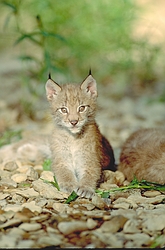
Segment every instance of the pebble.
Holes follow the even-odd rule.
[[[70,233],[76,232],[80,232],[84,230],[87,230],[88,228],[88,226],[86,222],[82,221],[71,221],[67,222],[67,221],[65,222],[61,222],[58,224],[58,228],[60,232],[61,232],[65,235],[72,234]]]
[[[17,163],[15,161],[12,161],[5,163],[4,168],[4,170],[11,171],[13,171],[17,169],[18,167]]]
[[[3,229],[8,227],[15,226],[19,225],[21,222],[21,220],[19,219],[12,219],[0,225],[0,229]]]
[[[40,174],[40,179],[41,177],[44,181],[45,180],[49,181],[54,182],[54,175],[52,171],[42,171],[41,176]]]
[[[118,232],[121,228],[122,229],[127,220],[128,219],[121,215],[117,215],[119,216],[115,216],[110,219],[110,221],[106,221],[102,224],[100,228],[101,232],[105,232],[114,233]]]
[[[27,179],[31,181],[39,179],[38,178],[38,174],[36,170],[35,171],[33,167],[30,167],[26,173],[27,177]]]
[[[44,171],[41,162],[37,163],[37,159],[33,162],[27,161],[23,159],[19,160],[15,155],[7,155],[10,150],[10,145],[6,146],[7,154],[3,159],[0,148],[0,174],[1,178],[0,183],[0,248],[43,248],[47,247],[68,248],[151,248],[153,243],[157,243],[159,248],[164,248],[165,244],[165,204],[164,206],[165,193],[154,190],[143,191],[139,190],[130,190],[123,192],[119,192],[110,194],[110,198],[101,198],[97,193],[91,200],[83,198],[79,198],[69,204],[64,203],[66,198],[68,198],[68,194],[59,191],[51,184],[43,181],[54,182],[54,174],[50,171]],[[112,143],[115,147],[115,152],[122,140],[126,139],[130,132],[129,126],[132,124],[136,127],[141,125],[136,116],[139,115],[138,110],[134,113],[134,109],[131,105],[131,100],[125,101],[123,109],[128,108],[130,114],[123,116],[123,122],[119,124],[118,118],[109,122],[109,117],[107,120],[108,128],[102,123],[102,119],[106,119],[105,114],[101,114],[100,126],[110,137]],[[105,190],[129,184],[120,171],[113,172],[105,169],[104,173],[104,182],[100,185]],[[118,106],[114,106],[114,117],[118,109]],[[109,129],[113,125],[116,129]],[[109,108],[109,101],[106,106]],[[147,121],[146,125],[150,124]]]
[[[146,197],[154,197],[162,194],[158,191],[156,190],[149,190],[151,191],[146,191],[142,194]]]
[[[102,210],[103,209],[108,208],[107,204],[104,199],[97,195],[94,195],[92,198],[92,204],[96,207]]]
[[[22,207],[28,208],[30,211],[35,212],[41,213],[42,209],[41,207],[36,205],[35,202],[36,201],[32,201],[30,202],[24,203],[23,202]]]
[[[125,224],[123,228],[123,232],[126,233],[138,233],[141,231],[138,229],[138,225],[140,228],[140,224],[139,226],[137,220],[128,220]]]
[[[4,209],[4,211],[12,211],[16,212],[21,211],[23,207],[21,206],[23,205],[11,204],[7,204],[7,205]]]
[[[0,180],[0,186],[4,186],[10,188],[16,188],[17,187],[17,183],[13,180],[10,178],[7,178]]]
[[[5,194],[1,192],[0,195],[0,200],[2,200],[10,196],[10,194],[6,193]]]
[[[34,190],[35,190],[43,197],[49,199],[62,199],[64,198],[62,192],[60,192],[52,185],[48,183],[44,183],[44,181],[39,179],[40,180],[33,181],[32,185],[33,185]]]
[[[98,224],[97,221],[93,220],[92,218],[88,218],[87,221],[87,225],[88,229],[94,229],[97,225]]]
[[[63,237],[60,236],[62,235],[52,234],[54,235],[40,237],[37,243],[40,245],[51,246],[58,246],[63,243]]]
[[[10,178],[17,183],[22,183],[20,182],[26,181],[27,177],[27,175],[22,173],[17,173],[19,174],[15,174]]]
[[[17,188],[16,193],[26,198],[38,197],[39,195],[39,193],[32,188],[24,188],[20,190],[18,189]]]
[[[24,230],[28,232],[33,231],[35,231],[41,228],[41,225],[38,223],[22,223],[19,227],[19,228]]]
[[[53,206],[52,206],[55,211],[59,213],[63,213],[66,212],[67,208],[67,204],[55,203],[54,202]]]
[[[143,227],[147,228],[150,231],[160,231],[164,229],[165,229],[165,214],[160,214],[162,215],[157,216],[159,215],[152,217],[154,216],[151,216],[147,217],[145,221],[143,222],[142,223]]]

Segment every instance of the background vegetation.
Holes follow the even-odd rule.
[[[123,94],[127,93],[131,94],[142,88],[152,86],[164,78],[164,69],[163,64],[164,52],[162,44],[156,43],[150,43],[146,36],[138,37],[134,34],[134,29],[139,17],[139,13],[145,10],[140,8],[136,1],[130,0],[85,0],[81,1],[71,0],[47,0],[43,1],[39,0],[3,0],[0,6],[2,33],[0,45],[0,50],[4,50],[9,46],[13,46],[13,49],[18,49],[18,59],[27,65],[26,71],[21,71],[22,82],[22,86],[28,89],[31,95],[35,96],[40,96],[44,95],[44,84],[50,71],[53,78],[63,81],[73,80],[80,81],[86,76],[90,67],[91,67],[94,75],[97,75],[98,82],[104,85],[118,85],[120,90]],[[24,100],[24,109],[30,108],[30,102],[26,106]]]

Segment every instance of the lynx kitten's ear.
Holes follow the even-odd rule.
[[[86,90],[86,92],[91,94],[91,96],[96,97],[97,95],[97,85],[96,81],[93,77],[91,73],[91,71],[90,69],[89,74],[82,83],[80,87],[81,87],[82,90]]]
[[[49,101],[53,99],[61,90],[61,88],[56,82],[52,80],[50,74],[49,75],[49,79],[47,81],[45,86],[47,98]]]

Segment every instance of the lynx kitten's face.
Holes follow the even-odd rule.
[[[51,79],[48,80],[46,84],[47,97],[51,105],[53,117],[56,125],[64,129],[67,129],[70,133],[75,134],[80,133],[86,124],[90,123],[94,120],[96,107],[96,99],[97,95],[96,88],[96,83],[93,77],[90,74],[83,82],[81,85],[68,84],[60,86]]]

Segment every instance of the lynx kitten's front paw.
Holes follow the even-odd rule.
[[[95,194],[95,192],[93,188],[82,185],[82,186],[77,187],[75,190],[75,191],[78,195],[82,197],[89,198],[89,199],[93,197]]]

